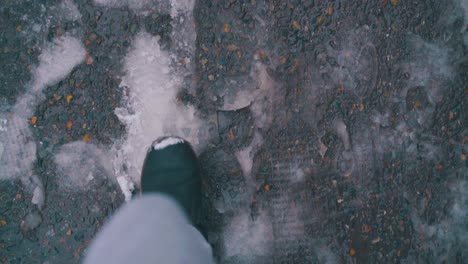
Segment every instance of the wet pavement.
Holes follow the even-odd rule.
[[[433,1],[239,1],[235,0],[217,1],[165,1],[54,0],[50,1],[3,1],[0,7],[0,170],[0,262],[5,263],[78,263],[96,232],[129,195],[131,184],[123,185],[116,179],[123,179],[138,186],[133,151],[144,153],[145,149],[129,150],[128,145],[146,145],[146,135],[158,137],[160,133],[182,134],[191,140],[200,157],[203,172],[204,210],[203,229],[219,263],[465,263],[468,258],[468,129],[467,125],[468,79],[468,4],[467,0]],[[148,111],[152,102],[135,100],[146,95],[146,87],[165,87],[170,90],[168,101],[157,99],[163,113],[159,117]],[[169,69],[140,83],[138,60],[143,64]],[[143,124],[132,131],[132,116],[143,119]],[[58,51],[54,50],[76,40],[80,45]],[[165,123],[163,128],[145,126],[145,122]],[[166,93],[151,94],[147,97],[155,98]],[[66,56],[76,52],[76,61]]]

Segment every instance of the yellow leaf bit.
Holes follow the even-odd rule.
[[[68,104],[69,103],[72,101],[73,97],[74,96],[70,94],[66,96],[66,100]]]
[[[84,138],[83,136],[83,141],[86,143],[90,141],[91,139],[91,135],[89,134],[85,134]]]

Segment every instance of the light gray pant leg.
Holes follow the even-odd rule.
[[[110,220],[99,233],[89,248],[84,263],[88,264],[119,263],[137,263],[188,264],[206,264],[213,263],[212,249],[198,230],[190,224],[187,218],[177,203],[165,195],[157,194],[152,194],[140,197],[123,206]]]

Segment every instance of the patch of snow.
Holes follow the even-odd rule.
[[[459,3],[462,10],[463,11],[464,25],[462,29],[462,31],[466,31],[468,28],[468,1],[466,0],[459,0]],[[466,37],[468,33],[465,32],[465,37]],[[467,44],[468,46],[468,43],[464,43]]]
[[[184,143],[184,140],[180,138],[174,137],[168,137],[161,141],[162,142],[153,143],[153,149],[156,150],[160,150],[172,145],[181,144],[179,143]]]
[[[44,205],[45,199],[45,194],[43,188],[40,187],[42,186],[36,186],[33,192],[32,203],[36,205],[40,208]]]
[[[334,128],[338,137],[339,137],[343,144],[346,150],[348,150],[351,148],[349,135],[346,124],[340,119],[338,119],[334,121]]]
[[[33,230],[39,226],[42,222],[42,218],[40,214],[36,212],[31,212],[21,221],[20,225],[21,229],[25,231],[29,231]]]
[[[125,201],[130,201],[132,197],[132,193],[134,189],[134,184],[130,181],[129,181],[123,176],[119,176],[121,177],[117,177],[117,181],[125,198]]]
[[[54,84],[65,77],[78,64],[84,60],[85,54],[85,49],[79,40],[71,36],[66,35],[47,44],[39,57],[39,65],[33,70],[31,82],[26,93],[19,97],[13,107],[11,112],[6,115],[6,121],[2,122],[5,125],[0,132],[0,142],[3,142],[5,155],[0,160],[2,167],[0,171],[0,179],[20,177],[30,177],[32,174],[32,166],[36,159],[36,144],[33,139],[29,121],[37,105],[41,100],[42,96],[42,90],[48,86]]]
[[[245,177],[250,177],[253,164],[253,157],[252,148],[253,147],[249,146],[235,153],[236,158],[240,165],[243,173]]]
[[[234,93],[229,93],[224,96],[224,104],[222,109],[227,111],[240,109],[249,106],[255,121],[256,127],[265,129],[269,128],[273,120],[273,111],[281,96],[279,93],[278,85],[269,74],[266,66],[259,62],[256,62],[251,72],[250,76],[254,83],[247,84],[240,89],[237,88]]]
[[[414,51],[401,66],[404,71],[410,73],[410,77],[408,81],[408,86],[403,89],[401,93],[401,97],[406,97],[408,91],[411,87],[420,86],[426,87],[429,99],[433,105],[442,99],[443,82],[453,78],[455,71],[452,66],[452,58],[449,56],[450,48],[443,44],[433,43],[424,41],[420,36],[409,35],[407,39],[410,50]]]
[[[178,14],[183,13],[188,13],[192,12],[195,4],[195,0],[170,0],[171,8],[171,17],[176,17]]]
[[[33,75],[32,91],[36,93],[40,91],[49,85],[53,85],[70,73],[74,67],[84,61],[86,53],[86,51],[81,41],[74,37],[67,35],[56,39],[45,48],[39,57],[39,66],[34,70]]]
[[[59,4],[58,8],[59,14],[69,20],[74,21],[80,20],[82,16],[78,9],[77,5],[75,4],[73,0],[64,0]]]
[[[115,112],[119,119],[126,125],[127,135],[122,142],[116,142],[113,148],[114,160],[114,167],[117,177],[124,177],[134,182],[139,182],[141,171],[147,148],[152,145],[154,139],[167,135],[177,135],[189,141],[196,150],[200,146],[199,133],[202,123],[195,114],[195,109],[191,106],[186,106],[176,101],[176,96],[181,86],[183,77],[175,73],[171,65],[170,53],[161,49],[158,40],[160,39],[142,31],[136,36],[131,49],[124,61],[125,75],[120,86],[128,90],[128,97],[124,99],[124,107],[117,108]]]
[[[0,132],[8,131],[7,130],[8,119],[4,118],[0,118]]]
[[[251,194],[256,190],[257,186],[256,182],[252,176],[251,173],[253,165],[253,160],[255,155],[263,144],[263,138],[259,131],[256,131],[252,140],[249,146],[242,149],[235,153],[235,156],[240,166],[247,184],[250,188]]]
[[[224,98],[224,104],[222,110],[225,111],[233,111],[244,108],[250,106],[253,101],[252,95],[253,96],[254,96],[253,92],[248,90],[240,90],[234,95],[236,96],[228,96]]]
[[[291,177],[291,181],[295,183],[302,182],[305,178],[305,173],[303,169],[298,166],[300,165],[293,165],[292,167],[291,165],[291,169],[290,173]]]
[[[104,151],[92,144],[86,143],[82,141],[76,141],[63,145],[54,157],[55,162],[57,165],[58,172],[61,176],[59,183],[61,186],[73,189],[77,187],[86,187],[93,180],[95,175],[106,176],[111,175],[112,171],[110,156]]]
[[[460,182],[455,183],[449,195],[454,196],[454,202],[447,216],[435,223],[430,224],[419,214],[417,209],[413,208],[411,215],[411,219],[413,227],[417,232],[425,236],[425,247],[435,256],[437,256],[437,263],[450,262],[458,252],[465,252],[468,245],[468,234],[466,231],[468,215],[468,191],[467,193],[468,184],[465,180]]]
[[[256,219],[252,219],[249,213],[242,211],[229,220],[225,227],[224,236],[224,243],[227,256],[261,256],[266,255],[271,251],[270,244],[273,240],[273,228],[270,219],[266,213],[260,213]]]
[[[153,11],[157,11],[163,13],[167,13],[171,12],[171,3],[167,0],[162,0],[164,1],[158,0],[94,0],[94,3],[99,6],[105,6],[103,7],[113,8],[126,6],[133,10],[138,12],[141,15],[148,15],[148,11],[152,10]]]

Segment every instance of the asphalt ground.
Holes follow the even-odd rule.
[[[118,107],[127,107],[128,91],[125,85],[128,56],[136,47],[135,40],[158,36],[156,48],[171,55],[174,75],[180,76],[176,96],[179,103],[193,108],[204,133],[196,144],[203,170],[204,214],[203,229],[219,263],[465,263],[468,258],[468,131],[467,127],[468,77],[468,5],[467,1],[324,1],[196,1],[192,9],[178,16],[171,14],[170,3],[148,1],[136,7],[129,1],[104,5],[91,1],[3,1],[0,7],[0,140],[0,159],[17,154],[12,147],[29,141],[36,145],[30,171],[16,170],[2,163],[0,186],[0,262],[5,263],[78,263],[95,234],[125,198],[115,176],[116,166],[102,157],[129,134],[129,126],[115,113]],[[38,78],[34,73],[51,42],[72,35],[85,50],[84,58],[69,71],[44,85],[23,113],[15,113],[20,99],[31,93]],[[184,31],[188,26],[179,20],[182,15],[195,29]],[[80,166],[71,166],[66,161],[75,159]],[[27,159],[21,150],[15,160]],[[76,175],[75,171],[86,171],[86,178]],[[56,157],[66,157],[64,168]],[[167,130],[173,133],[185,130]]]

